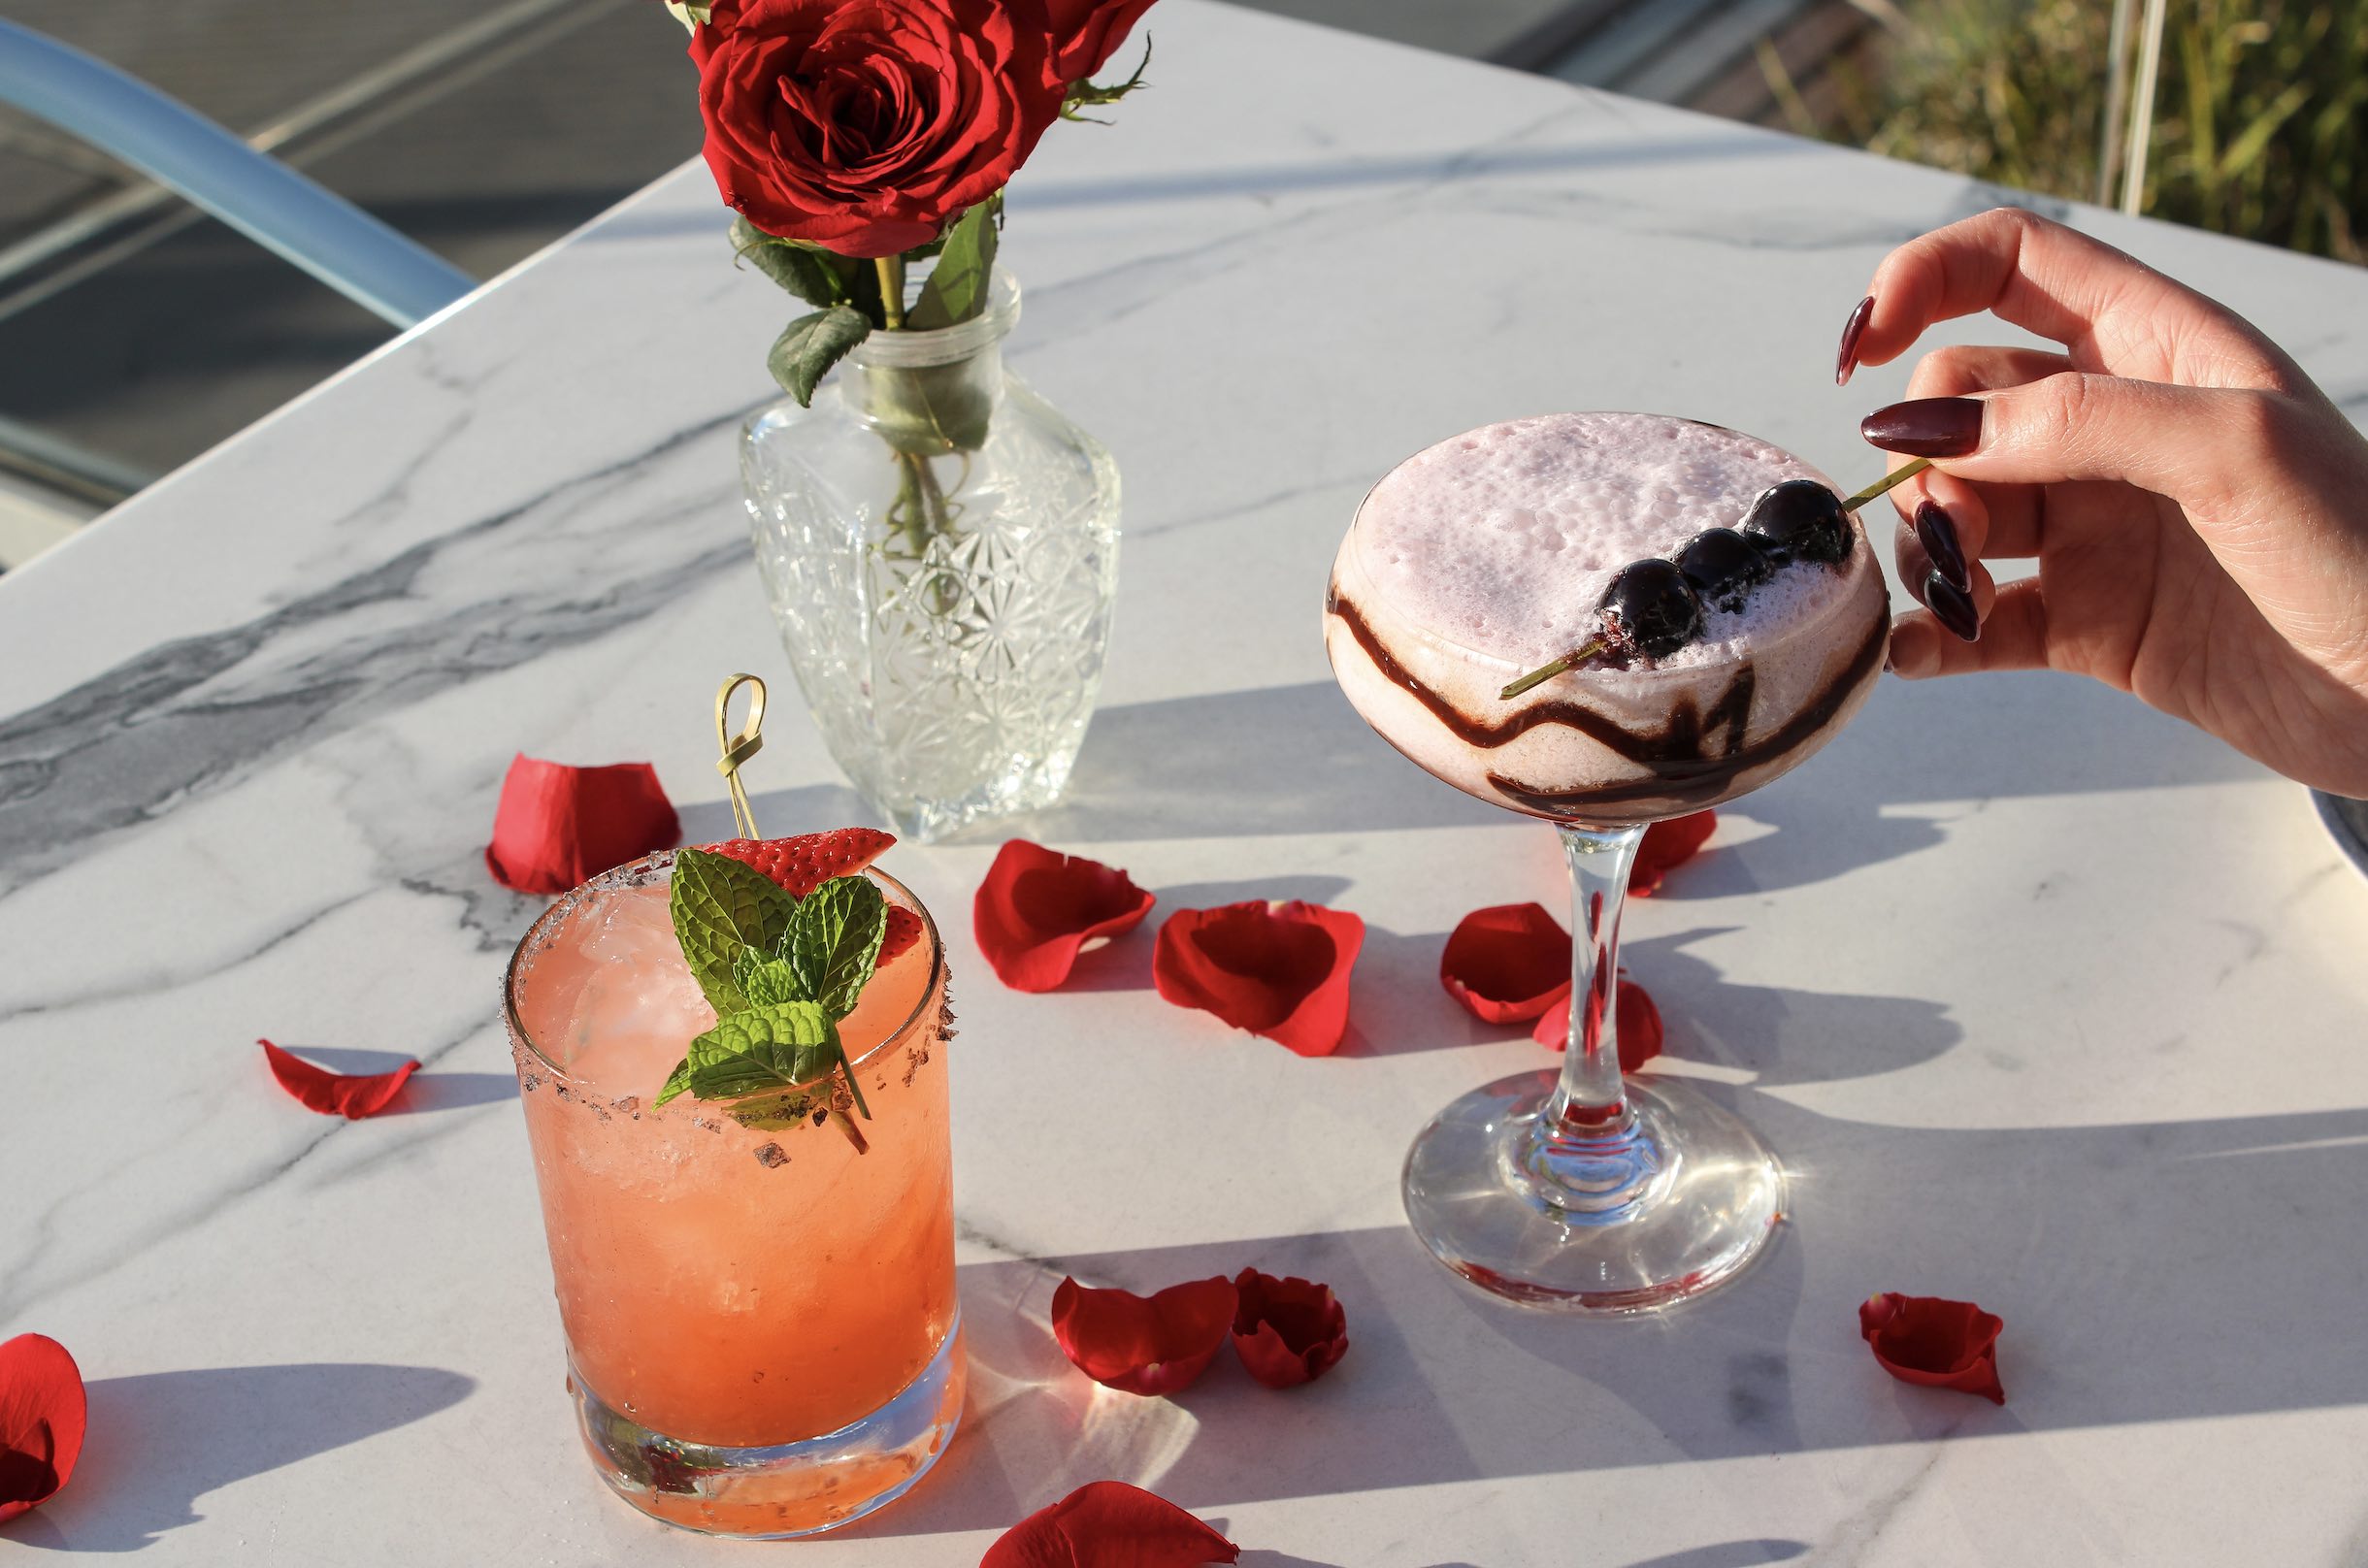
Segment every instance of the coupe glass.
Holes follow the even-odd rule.
[[[1567,1043],[1561,1068],[1522,1072],[1469,1092],[1441,1110],[1415,1139],[1401,1175],[1410,1225],[1447,1267],[1501,1297],[1586,1314],[1647,1312],[1707,1291],[1737,1275],[1767,1243],[1786,1207],[1786,1177],[1775,1156],[1748,1124],[1678,1076],[1622,1076],[1616,1034],[1617,940],[1629,869],[1649,823],[1713,806],[1766,782],[1812,754],[1851,717],[1881,670],[1889,613],[1865,540],[1852,521],[1847,593],[1729,670],[1698,663],[1665,677],[1630,670],[1616,703],[1598,704],[1584,668],[1506,702],[1495,691],[1524,672],[1518,664],[1452,639],[1398,612],[1365,550],[1369,495],[1340,550],[1327,599],[1326,644],[1344,693],[1384,737],[1429,770],[1483,800],[1554,822],[1569,865],[1574,964]],[[1502,757],[1523,735],[1563,721],[1639,753],[1631,776],[1566,789],[1515,777]],[[1443,699],[1436,687],[1447,677],[1486,696],[1472,712]],[[1704,690],[1737,693],[1748,721],[1723,722],[1727,701],[1701,702]]]

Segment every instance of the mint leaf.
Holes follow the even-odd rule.
[[[730,1099],[764,1091],[787,1089],[821,1078],[844,1060],[835,1022],[816,1002],[798,1000],[740,1012],[722,1019],[717,1026],[690,1042],[687,1058],[690,1092],[703,1099]]]
[[[815,387],[835,364],[873,329],[863,311],[846,305],[838,305],[792,321],[769,351],[767,365],[778,383],[803,407],[809,407]]]
[[[997,247],[998,235],[993,213],[1000,198],[994,196],[966,210],[946,234],[938,260],[906,320],[908,330],[928,330],[948,327],[980,314],[986,305],[988,278]]]
[[[743,950],[735,961],[734,973],[736,982],[751,1006],[761,1008],[795,1000],[819,1000],[804,984],[794,966],[783,960],[752,948]]]
[[[847,1016],[873,971],[886,928],[886,902],[878,886],[864,876],[841,876],[826,882],[798,904],[776,951],[795,973],[803,995],[820,1004],[835,1019]]]
[[[770,952],[787,930],[798,902],[793,896],[751,867],[730,858],[693,847],[676,852],[669,904],[676,935],[685,959],[704,994],[721,1017],[747,1010],[748,1000],[734,977],[734,963],[745,947]]]
[[[661,1107],[690,1089],[690,1064],[686,1056],[671,1072],[653,1102],[652,1108]]]

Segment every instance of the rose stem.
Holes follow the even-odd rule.
[[[881,294],[884,327],[888,330],[902,330],[904,320],[902,302],[904,279],[901,256],[885,256],[874,259]]]
[[[1604,639],[1598,637],[1581,647],[1523,675],[1499,690],[1499,701],[1510,701],[1536,686],[1578,666],[1604,649]],[[1930,467],[1929,459],[1918,457],[1841,503],[1845,512],[1853,512],[1887,491]]]

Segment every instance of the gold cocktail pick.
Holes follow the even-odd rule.
[[[1499,700],[1508,702],[1547,680],[1577,667],[1603,650],[1606,644],[1602,637],[1595,637],[1577,649],[1521,676],[1500,689]],[[1930,467],[1929,459],[1918,457],[1840,503],[1845,512],[1854,512],[1890,489]]]
[[[715,726],[721,754],[716,766],[727,784],[737,832],[742,838],[755,839],[760,837],[739,769],[763,748],[761,730],[768,691],[762,678],[748,672],[736,672],[718,690],[715,702]],[[868,1152],[868,1142],[851,1118],[833,1105],[828,1112],[860,1154]],[[732,698],[743,685],[751,689],[745,724],[736,735],[730,727],[729,708]],[[834,1071],[843,1076],[853,1101],[867,1120],[871,1116],[850,1064],[842,1053]]]
[[[715,725],[721,755],[716,766],[727,783],[736,828],[741,838],[759,838],[739,768],[762,749],[761,728],[765,710],[767,692],[762,678],[741,671],[731,676],[718,690],[715,704]],[[745,725],[736,735],[730,729],[728,711],[732,696],[743,685],[752,689]]]

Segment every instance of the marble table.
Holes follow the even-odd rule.
[[[1061,127],[1012,191],[1005,256],[1030,290],[1014,365],[1115,449],[1128,481],[1125,584],[1106,689],[1069,805],[1023,831],[1128,867],[1171,909],[1262,895],[1334,900],[1370,923],[1347,1047],[1308,1061],[1157,999],[1143,937],[1105,952],[1062,995],[1004,992],[970,945],[968,898],[999,837],[896,856],[949,931],[964,1026],[955,1066],[962,1278],[977,1369],[965,1436],[923,1490],[841,1536],[778,1551],[804,1564],[969,1565],[1008,1522],[1092,1478],[1133,1479],[1223,1525],[1259,1568],[2195,1562],[2357,1563],[2368,1547],[2368,889],[2342,865],[2302,792],[2132,701],[2049,674],[1885,689],[1827,754],[1724,815],[1714,850],[1630,914],[1627,962],[1669,1018],[1668,1068],[1705,1081],[1764,1129],[1795,1174],[1792,1221],[1766,1261],[1728,1291],[1657,1321],[1584,1323],[1496,1305],[1435,1267],[1400,1224],[1396,1175],[1406,1139],[1444,1099],[1541,1054],[1459,1013],[1433,978],[1443,934],[1467,908],[1560,894],[1551,836],[1421,776],[1363,729],[1327,678],[1316,623],[1327,560],[1361,490],[1410,449],[1482,420],[1570,406],[1666,408],[1764,433],[1848,480],[1879,471],[1854,421],[1903,385],[1900,365],[1830,387],[1834,335],[1886,248],[2002,195],[1921,169],[1188,0],[1158,10],[1156,85],[1101,127]],[[786,302],[727,258],[712,186],[693,165],[140,497],[0,588],[0,1330],[65,1340],[91,1379],[92,1438],[71,1488],[0,1533],[0,1563],[140,1549],[160,1564],[674,1564],[751,1560],[750,1550],[667,1531],[604,1495],[575,1445],[533,1183],[494,998],[500,962],[537,906],[489,883],[478,856],[512,751],[587,763],[651,757],[698,838],[726,833],[707,703],[724,671],[786,678],[742,535],[733,444]],[[1061,1274],[1143,1289],[1250,1264],[1330,1280],[1347,1303],[1355,1348],[1326,1382],[1278,1395],[1222,1370],[1172,1403],[1101,1392],[1068,1370],[1043,1326]],[[2081,208],[2070,218],[2251,311],[2353,409],[2368,407],[2368,274]],[[2005,1317],[2003,1408],[1891,1383],[1858,1339],[1857,1303],[1878,1290],[1972,1297]],[[304,1113],[264,1076],[258,1034],[346,1067],[423,1060],[401,1113],[351,1125]],[[863,818],[791,696],[752,774],[771,833]]]

